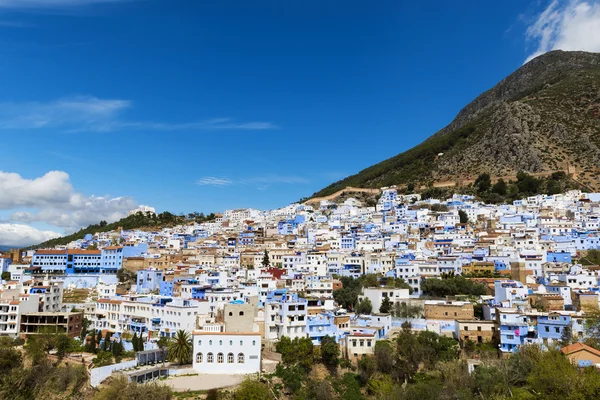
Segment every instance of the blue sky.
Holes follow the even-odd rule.
[[[600,51],[599,4],[591,0],[523,2],[518,0],[445,2],[359,1],[308,1],[51,0],[0,0],[0,136],[3,150],[0,161],[0,241],[2,245],[2,224],[28,224],[34,230],[71,231],[100,217],[115,218],[131,205],[146,204],[173,212],[212,212],[237,207],[276,208],[307,196],[330,183],[412,147],[450,122],[462,107],[524,63],[528,57],[556,48]],[[27,194],[14,199],[16,189]]]

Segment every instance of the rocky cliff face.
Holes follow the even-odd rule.
[[[493,88],[485,92],[460,111],[450,124],[416,147],[333,184],[315,194],[320,196],[332,193],[346,186],[378,187],[412,182],[418,184],[431,182],[469,180],[484,172],[499,177],[512,177],[519,171],[541,174],[562,170],[574,174],[579,183],[600,191],[600,54],[594,53],[553,51],[537,58],[524,65]]]

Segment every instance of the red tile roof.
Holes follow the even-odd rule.
[[[600,357],[600,351],[597,350],[589,346],[579,342],[578,342],[562,348],[561,347],[561,352],[566,355],[567,355],[580,351],[584,350],[594,354]]]

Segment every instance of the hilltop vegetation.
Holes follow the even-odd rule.
[[[481,344],[465,341],[461,345],[452,338],[438,335],[432,331],[411,332],[409,324],[405,324],[400,332],[391,340],[376,341],[373,355],[364,355],[357,360],[357,364],[352,364],[340,357],[340,353],[332,338],[325,336],[320,346],[313,346],[312,341],[306,338],[291,340],[285,337],[277,344],[277,351],[282,354],[282,360],[273,376],[264,376],[262,380],[246,382],[235,394],[233,399],[280,399],[303,400],[307,399],[324,400],[432,400],[518,399],[527,400],[543,399],[560,400],[591,399],[600,395],[600,376],[594,367],[579,369],[555,347],[543,353],[537,346],[526,346],[508,358],[500,356],[493,342]],[[467,359],[477,359],[480,364],[470,374],[467,365]],[[564,338],[561,345],[570,344],[570,338]]]
[[[420,144],[398,155],[332,184],[312,196],[316,197],[327,196],[347,186],[373,188],[395,185],[427,185],[433,182],[454,182],[474,179],[482,173],[488,173],[493,177],[515,177],[519,171],[549,175],[557,171],[574,172],[579,182],[595,190],[600,188],[600,54],[593,53],[553,51],[536,58],[520,68],[493,88],[485,92],[460,111],[453,122]]]
[[[121,219],[112,223],[108,223],[105,221],[101,221],[97,224],[93,224],[72,234],[49,240],[31,247],[32,248],[40,248],[53,247],[67,244],[75,240],[82,239],[88,234],[92,234],[117,230],[119,227],[125,230],[145,228],[152,229],[160,229],[167,227],[194,222],[200,223],[214,220],[215,216],[213,213],[206,215],[196,212],[185,215],[176,215],[166,211],[159,214],[139,212]]]

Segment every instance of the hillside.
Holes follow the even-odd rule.
[[[176,215],[169,212],[164,212],[159,214],[145,213],[140,212],[126,217],[112,223],[108,223],[105,221],[101,221],[97,224],[93,224],[70,235],[64,236],[46,241],[37,245],[32,246],[29,248],[49,248],[67,244],[75,240],[83,239],[86,234],[93,234],[101,232],[108,232],[121,228],[125,230],[136,229],[150,229],[159,230],[163,228],[185,223],[196,222],[200,223],[210,221],[216,218],[214,214],[205,215],[201,213],[191,213],[186,216],[182,215]]]
[[[540,176],[545,176],[557,171],[566,171],[578,182],[593,190],[600,190],[600,53],[552,51],[530,61],[492,88],[482,94],[461,110],[452,122],[420,144],[400,154],[335,183],[315,193],[312,197],[327,196],[348,186],[373,188],[413,183],[419,185],[460,181],[470,184],[480,173],[488,173],[493,177],[513,178],[521,171]]]

